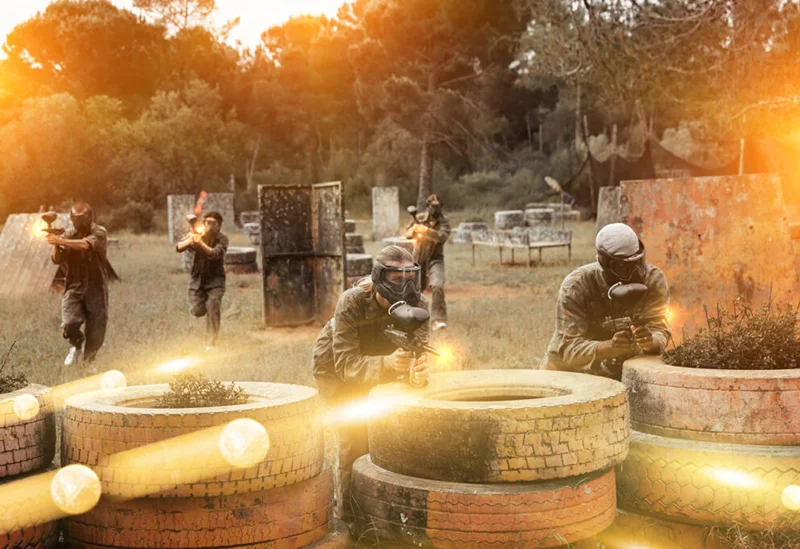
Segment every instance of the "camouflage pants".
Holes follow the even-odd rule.
[[[427,279],[432,292],[431,317],[431,321],[447,321],[447,311],[444,288],[445,282],[445,273],[444,260],[438,259],[430,262],[428,266]]]
[[[215,287],[217,288],[204,289],[200,288],[196,289],[190,288],[189,291],[190,313],[197,318],[206,316],[206,331],[210,344],[215,344],[220,330],[222,301],[225,291],[225,287]]]
[[[88,362],[92,361],[103,344],[108,320],[107,298],[104,292],[91,292],[87,294],[67,289],[62,299],[62,319],[63,337],[69,341],[71,345],[80,348],[84,345],[83,352],[84,360]],[[85,335],[81,330],[82,325],[85,325]]]

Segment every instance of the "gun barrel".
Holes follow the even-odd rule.
[[[440,357],[440,358],[445,356],[445,354],[440,350],[435,347],[426,344],[422,346],[425,351],[436,356]]]

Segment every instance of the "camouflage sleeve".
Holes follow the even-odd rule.
[[[228,237],[220,232],[217,245],[213,249],[212,253],[209,255],[209,259],[214,260],[219,260],[224,259],[227,252],[229,241]]]
[[[362,356],[358,330],[358,304],[352,295],[345,293],[340,298],[337,304],[333,324],[333,344],[334,366],[337,377],[347,383],[374,385],[378,384],[381,378],[383,363],[383,358],[379,356]]]
[[[588,335],[588,322],[583,298],[584,290],[578,282],[567,278],[560,288],[557,305],[555,342],[557,346],[555,350],[558,357],[558,369],[580,372],[589,372],[592,364],[595,360],[597,346],[600,342],[589,339]]]
[[[438,229],[432,230],[434,238],[438,244],[442,244],[446,242],[449,238],[452,230],[448,217],[442,217]]]
[[[95,226],[89,235],[82,240],[86,241],[89,244],[92,250],[101,254],[106,252],[107,240],[107,232],[103,227]]]
[[[671,337],[671,327],[667,315],[670,297],[667,281],[665,276],[660,269],[654,269],[647,282],[649,290],[646,295],[642,310],[643,316],[650,317],[657,317],[648,320],[644,325],[652,332],[655,343],[658,343],[660,351],[665,350]]]

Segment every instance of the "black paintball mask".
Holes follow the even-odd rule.
[[[70,213],[70,218],[73,226],[76,231],[81,234],[87,234],[90,232],[93,221],[93,211],[88,207],[77,208],[73,207]]]
[[[633,255],[626,257],[615,256],[601,247],[597,247],[597,259],[603,270],[607,282],[611,285],[621,282],[626,284],[631,283],[644,283],[646,272],[645,245],[639,239],[639,250]]]
[[[427,198],[426,203],[428,211],[431,216],[437,217],[441,216],[442,210],[442,204],[437,195],[431,195]]]
[[[413,266],[399,267],[387,266],[375,261],[371,275],[372,281],[377,292],[392,305],[402,301],[415,308],[419,304],[421,293],[421,268],[416,262]]]

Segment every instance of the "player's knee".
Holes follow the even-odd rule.
[[[207,309],[205,303],[195,303],[190,306],[190,314],[195,317],[201,317],[206,315]]]

